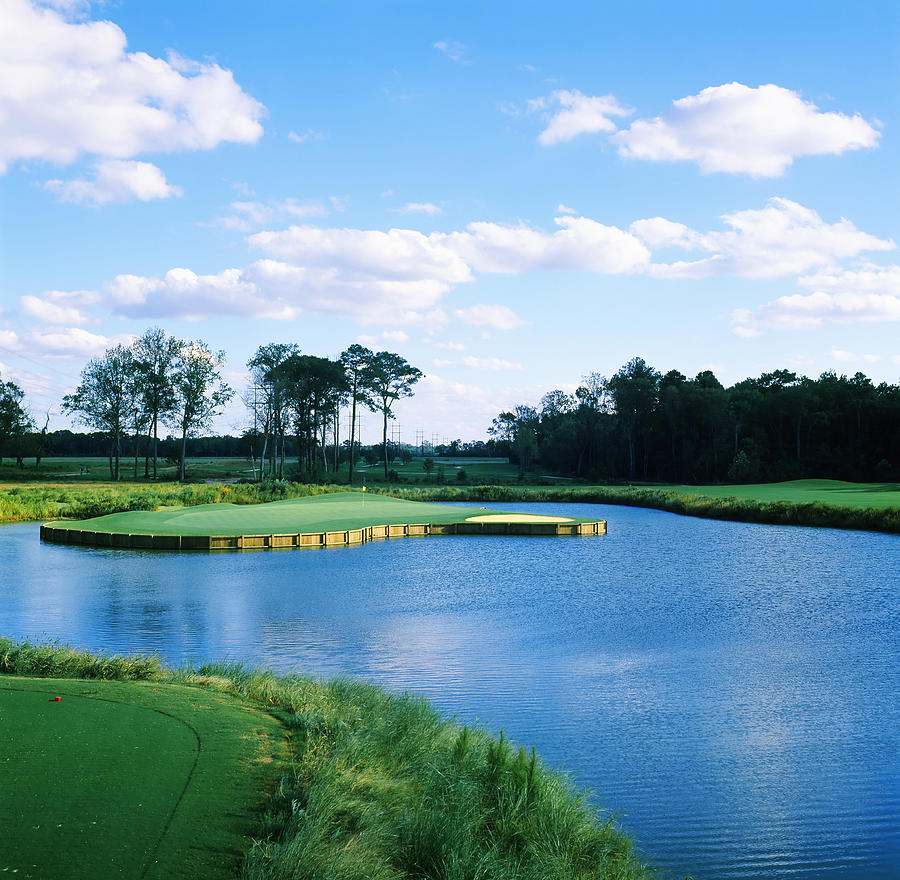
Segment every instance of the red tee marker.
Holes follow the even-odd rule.
[[[57,702],[61,701],[62,697],[61,696],[57,696],[51,699],[52,702]]]

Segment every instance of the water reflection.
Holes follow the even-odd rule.
[[[900,657],[897,582],[899,540],[890,536],[719,523],[627,508],[575,506],[568,514],[608,517],[611,534],[598,539],[407,539],[352,548],[218,555],[159,554],[40,545],[35,526],[4,527],[0,534],[0,632],[17,637],[49,634],[90,648],[158,652],[172,663],[225,657],[261,661],[283,670],[366,675],[395,690],[413,689],[464,720],[476,719],[527,744],[534,743],[549,762],[570,769],[579,784],[595,789],[597,802],[616,811],[656,862],[676,876],[691,872],[695,877],[894,878],[900,875]]]

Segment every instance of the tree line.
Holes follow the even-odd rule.
[[[248,363],[252,382],[243,396],[251,421],[242,439],[257,479],[284,478],[289,437],[297,462],[297,471],[311,477],[340,467],[340,417],[342,408],[350,408],[349,463],[352,482],[359,408],[381,413],[385,478],[389,474],[390,452],[386,430],[397,400],[410,396],[423,373],[396,353],[351,345],[337,360],[302,354],[297,344],[270,343],[259,347]],[[222,375],[225,353],[212,351],[204,341],[183,341],[153,327],[128,346],[116,345],[84,366],[77,390],[63,398],[62,409],[105,439],[111,480],[121,478],[123,450],[126,446],[133,457],[133,476],[137,479],[142,452],[145,477],[157,478],[161,426],[177,430],[180,440],[177,457],[179,479],[184,481],[188,438],[198,438],[235,394]],[[23,405],[23,392],[14,382],[0,383],[0,459],[12,445],[20,461],[29,446],[38,462],[46,447],[48,418],[40,435],[33,434],[34,423]],[[59,439],[71,446],[73,434]]]
[[[709,369],[691,379],[675,369],[663,374],[636,356],[609,378],[594,372],[584,377],[573,396],[557,389],[543,396],[538,407],[520,405],[495,417],[488,432],[523,472],[539,462],[545,469],[598,481],[619,480],[705,484],[718,482],[753,483],[812,477],[852,480],[900,480],[900,386],[883,383],[876,385],[861,372],[849,377],[828,371],[815,380],[784,369],[746,379],[726,389]]]

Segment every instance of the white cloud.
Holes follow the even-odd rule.
[[[466,346],[462,343],[451,341],[447,341],[426,339],[425,341],[430,343],[436,348],[440,350],[455,351],[460,351],[465,350]]]
[[[467,367],[478,370],[495,372],[496,371],[521,371],[524,366],[520,363],[514,363],[500,358],[494,357],[485,359],[468,356],[463,358],[462,363]]]
[[[434,43],[433,48],[437,49],[447,56],[447,57],[456,62],[460,62],[464,60],[468,48],[463,44],[453,40],[443,40]]]
[[[614,274],[638,271],[650,261],[650,252],[636,237],[613,226],[606,226],[588,218],[563,216],[554,220],[560,230],[549,234],[525,225],[513,227],[487,222],[468,223],[465,232],[452,233],[446,237],[447,244],[476,271],[515,274],[538,270],[584,271]]]
[[[441,213],[441,208],[432,203],[425,203],[407,202],[402,208],[391,209],[393,212],[406,214],[423,213],[432,216]]]
[[[96,291],[81,290],[71,291],[53,291],[45,291],[42,297],[27,295],[20,297],[20,303],[23,313],[47,323],[56,324],[87,324],[90,318],[80,307],[96,304],[100,298]]]
[[[409,340],[409,335],[405,332],[401,330],[389,330],[376,335],[368,335],[364,334],[357,337],[355,342],[372,347],[377,346],[386,341],[394,343],[401,343]]]
[[[798,284],[812,292],[781,297],[754,310],[738,309],[731,314],[735,334],[747,337],[759,335],[766,328],[784,329],[812,328],[821,326],[827,322],[844,323],[864,323],[900,321],[900,266],[894,265],[883,267],[869,265],[857,270],[831,269],[798,279]]]
[[[311,141],[322,140],[326,137],[323,133],[310,128],[301,134],[291,131],[288,133],[288,139],[299,144],[305,143]]]
[[[558,214],[573,215],[577,215],[578,213],[574,208],[569,207],[562,203],[557,206],[556,213]]]
[[[862,361],[869,363],[875,363],[881,360],[880,356],[872,354],[868,354],[858,355],[852,352],[839,349],[831,349],[831,355],[836,361],[844,363],[858,363]]]
[[[130,344],[135,337],[128,335],[115,335],[110,337],[93,333],[77,327],[69,327],[56,330],[36,330],[25,334],[22,339],[29,350],[51,357],[78,357],[83,358],[101,355],[105,350],[118,344]]]
[[[303,312],[338,315],[366,324],[380,323],[405,324],[420,323],[442,317],[434,309],[449,286],[432,280],[361,280],[348,277],[330,268],[303,267],[272,260],[260,260],[243,269],[229,269],[214,275],[199,275],[186,268],[172,269],[161,277],[121,275],[105,286],[106,304],[116,314],[132,317],[151,318],[169,317],[195,321],[221,316],[292,320]]]
[[[11,351],[17,351],[21,349],[22,343],[18,334],[14,331],[0,329],[0,348],[1,348]]]
[[[682,225],[660,218],[637,221],[630,226],[631,232],[652,247],[676,246],[688,250],[704,250],[712,255],[696,261],[652,265],[648,270],[654,277],[675,278],[698,278],[721,275],[731,275],[750,278],[773,278],[799,274],[816,268],[833,266],[839,260],[859,255],[863,251],[884,251],[896,248],[893,240],[884,240],[858,230],[852,222],[843,218],[829,225],[814,211],[787,199],[773,197],[763,209],[738,211],[721,217],[728,229],[701,234]]]
[[[228,208],[232,213],[217,217],[210,223],[203,223],[199,225],[220,227],[244,232],[248,232],[264,224],[284,217],[303,218],[320,217],[330,215],[330,209],[322,202],[302,202],[293,198],[288,198],[280,202],[272,201],[265,202],[257,201],[236,201],[229,204]]]
[[[134,200],[147,201],[182,196],[182,188],[167,183],[164,173],[156,166],[148,162],[117,160],[104,160],[93,165],[93,179],[82,178],[66,181],[56,179],[45,182],[44,188],[57,195],[60,200],[81,204],[125,203]]]
[[[388,231],[347,229],[326,229],[310,226],[293,226],[286,230],[261,232],[247,238],[250,245],[271,255],[308,266],[328,267],[337,275],[360,281],[377,279],[394,280],[428,280],[447,285],[471,281],[473,276],[468,266],[443,240],[447,237],[437,234],[426,236],[414,230],[392,229]]]
[[[772,84],[752,88],[737,82],[703,89],[699,94],[675,100],[669,111],[655,118],[637,120],[627,129],[612,135],[610,140],[624,157],[657,161],[695,161],[704,173],[743,173],[758,177],[780,177],[798,156],[839,154],[849,150],[876,147],[880,133],[859,115],[851,116],[836,112],[820,112],[815,104],[803,100],[798,93]]]
[[[253,144],[261,136],[264,107],[236,84],[231,72],[212,63],[193,62],[173,54],[166,61],[143,52],[126,52],[126,35],[111,21],[70,22],[54,10],[36,6],[24,0],[4,0],[0,13],[0,173],[14,160],[43,160],[66,165],[86,154],[119,159],[131,158],[142,153],[211,149],[224,141]]]
[[[460,321],[475,326],[485,326],[500,330],[511,330],[528,323],[517,316],[513,310],[504,305],[482,304],[455,310],[453,314]]]
[[[534,100],[528,103],[531,110],[545,109],[553,106],[562,108],[552,116],[547,126],[540,134],[538,140],[541,145],[549,146],[569,141],[581,134],[616,131],[616,125],[609,117],[614,116],[629,116],[634,110],[620,105],[613,95],[597,96],[588,96],[577,90],[557,90],[548,97]]]
[[[809,290],[837,293],[851,293],[863,294],[867,293],[882,294],[900,297],[900,265],[879,266],[870,264],[861,268],[852,270],[837,268],[822,270],[814,274],[800,277],[797,284]]]

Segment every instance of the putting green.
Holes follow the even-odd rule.
[[[184,686],[134,682],[33,679],[0,677],[0,764],[5,778],[0,806],[0,872],[61,880],[89,877],[214,878],[234,870],[249,841],[257,810],[286,755],[285,734],[278,721],[224,694]]]
[[[580,520],[518,514],[489,509],[418,502],[359,492],[343,492],[257,505],[212,504],[166,510],[117,513],[81,521],[58,521],[47,525],[54,528],[89,530],[102,533],[197,536],[211,535],[226,536],[306,533],[359,529],[374,525],[393,525],[413,523],[436,523],[483,522],[504,523],[527,522],[538,523],[579,522]]]

